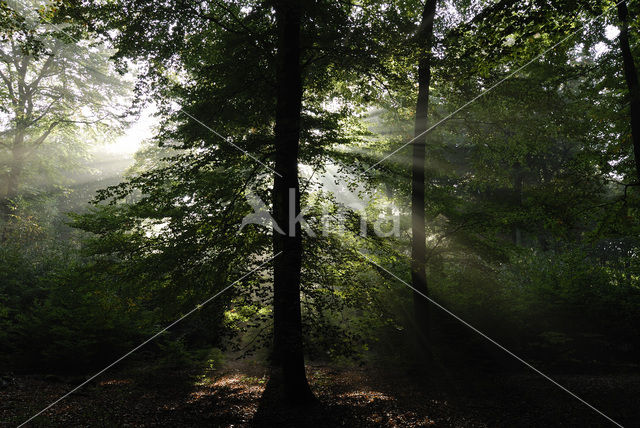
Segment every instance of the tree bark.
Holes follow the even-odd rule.
[[[425,155],[426,135],[422,135],[428,128],[429,87],[431,78],[431,52],[433,36],[433,24],[436,7],[436,0],[427,0],[424,6],[421,23],[417,35],[418,46],[420,50],[418,69],[418,95],[417,99],[412,160],[412,187],[411,191],[412,203],[412,245],[411,278],[414,290],[414,313],[419,344],[421,348],[428,349],[429,341],[429,302],[420,293],[427,295],[428,291],[426,276],[426,244],[425,221]]]
[[[13,206],[13,201],[18,194],[19,183],[24,167],[24,142],[25,132],[21,129],[17,129],[13,141],[11,149],[12,160],[6,175],[6,184],[4,192],[0,198],[0,218],[2,221],[2,232],[0,235],[0,242],[4,242],[8,239],[10,217]]]
[[[620,28],[619,43],[623,62],[624,74],[628,90],[628,96],[630,103],[630,121],[636,172],[636,180],[640,183],[640,86],[636,68],[630,47],[629,34],[629,14],[626,2],[625,0],[617,5]]]
[[[523,176],[521,163],[515,162],[513,169],[513,179],[514,195],[513,193],[514,206],[519,210],[522,206]],[[512,227],[512,236],[513,244],[517,246],[522,246],[522,235],[520,225],[516,223]]]
[[[7,90],[11,96],[11,102],[15,116],[13,120],[15,127],[13,140],[9,148],[11,155],[11,161],[6,177],[6,184],[5,191],[0,200],[0,214],[2,222],[2,232],[0,236],[0,242],[5,242],[8,237],[10,217],[14,206],[14,200],[18,194],[21,179],[26,159],[25,139],[29,123],[35,123],[32,116],[33,112],[33,95],[36,91],[26,83],[27,72],[31,57],[25,55],[12,44],[12,54],[17,58],[21,58],[20,65],[16,65],[16,85],[15,90],[10,79],[4,79]],[[53,60],[48,58],[41,72],[44,73]],[[34,88],[37,82],[33,82]]]
[[[300,191],[298,175],[298,160],[300,129],[302,86],[300,59],[300,42],[301,8],[299,0],[280,0],[275,3],[278,34],[277,100],[275,130],[275,170],[273,194],[274,219],[286,235],[273,231],[273,242],[274,254],[283,252],[274,259],[274,343],[273,362],[281,371],[285,399],[292,403],[304,403],[313,401],[314,397],[308,384],[305,371],[303,349],[300,298],[300,290],[302,250],[301,224],[294,221],[300,212]]]

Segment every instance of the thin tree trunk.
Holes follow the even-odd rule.
[[[513,180],[514,192],[514,204],[518,210],[521,208],[522,204],[523,178],[522,167],[520,163],[516,162],[514,166],[514,176]],[[512,228],[512,237],[514,245],[518,246],[522,245],[521,229],[519,224],[514,224]]]
[[[628,90],[628,96],[630,103],[630,114],[631,130],[636,171],[636,179],[640,183],[640,86],[636,68],[630,47],[629,36],[629,14],[625,0],[618,5],[618,17],[620,21],[620,29],[619,42],[622,56],[625,78]]]
[[[302,250],[301,226],[295,219],[300,211],[300,192],[298,174],[298,155],[299,149],[302,84],[300,61],[300,41],[301,9],[299,0],[281,0],[276,2],[276,17],[279,37],[278,42],[277,97],[275,133],[275,171],[279,174],[274,176],[273,202],[274,220],[287,235],[283,235],[274,230],[273,235],[274,253],[283,252],[274,259],[274,364],[280,367],[285,397],[289,402],[302,403],[313,401],[314,398],[307,381],[304,363],[300,299],[300,289]]]
[[[433,35],[433,22],[436,9],[436,0],[427,0],[423,9],[422,20],[417,35],[420,52],[418,68],[418,97],[416,107],[415,127],[414,131],[416,139],[413,143],[412,166],[412,249],[411,272],[412,286],[421,293],[414,292],[414,311],[419,343],[424,350],[428,349],[429,324],[429,303],[420,293],[427,295],[428,291],[426,276],[426,246],[425,223],[425,154],[426,136],[420,136],[427,130],[428,122],[429,88],[431,77],[431,51]]]
[[[12,147],[12,159],[9,170],[6,175],[6,186],[4,190],[4,194],[0,198],[0,214],[2,222],[2,232],[0,235],[0,242],[5,242],[8,237],[9,225],[11,213],[13,206],[13,201],[18,194],[19,183],[24,167],[24,156],[23,152],[24,138],[24,131],[18,129],[14,137]]]
[[[9,222],[11,209],[11,205],[10,200],[7,193],[0,198],[0,222],[2,229],[0,236],[0,243],[5,243],[8,237]]]

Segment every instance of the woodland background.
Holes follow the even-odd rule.
[[[391,273],[415,286],[415,254],[416,188],[414,136],[434,125],[424,137],[423,197],[425,293],[439,303],[545,373],[582,376],[570,389],[603,398],[580,382],[593,376],[616,376],[611,411],[632,426],[633,384],[616,385],[620,378],[636,379],[640,346],[637,329],[640,324],[640,88],[637,75],[639,6],[635,1],[414,1],[164,1],[129,0],[56,2],[0,2],[0,370],[3,388],[16,396],[16,385],[81,380],[107,365],[271,257],[278,238],[266,227],[251,224],[238,231],[243,218],[253,211],[245,196],[251,191],[267,202],[285,186],[272,172],[284,152],[276,135],[289,117],[283,114],[286,85],[300,79],[299,137],[293,173],[309,226],[318,232],[323,212],[342,226],[325,234],[299,234],[301,337],[306,362],[323,368],[309,374],[312,388],[324,402],[337,396],[335,370],[353,373],[386,373],[395,381],[424,386],[451,373],[471,373],[472,378],[518,375],[528,369],[433,305],[426,320],[419,317],[424,303]],[[268,263],[127,359],[120,371],[143,386],[187,370],[188,386],[220,373],[240,361],[254,387],[268,381],[251,371],[274,362],[273,266]],[[143,116],[155,124],[134,155],[105,149]],[[298,67],[286,68],[286,24],[298,12]],[[379,221],[389,229],[393,217],[400,219],[398,236],[361,235],[361,223]],[[39,410],[10,400],[2,418],[17,423]],[[512,408],[487,412],[507,415],[489,425],[534,426]],[[540,426],[574,422],[554,419],[562,410],[543,407]],[[434,419],[442,426],[477,426],[473,415],[465,422],[448,416]],[[510,392],[487,395],[495,407]],[[92,420],[92,413],[73,413],[75,422]],[[593,412],[594,427],[608,423]],[[36,397],[43,408],[53,394]]]

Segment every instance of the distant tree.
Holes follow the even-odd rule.
[[[39,169],[60,167],[49,164],[42,157],[49,145],[56,145],[59,152],[68,153],[86,145],[87,132],[108,126],[111,133],[121,125],[126,85],[109,62],[110,53],[100,44],[87,39],[77,26],[67,23],[58,15],[55,4],[47,8],[16,10],[2,3],[2,27],[0,31],[0,131],[0,217],[4,224],[1,240],[6,239],[7,223],[26,176],[37,171],[33,164],[36,159],[41,160]]]

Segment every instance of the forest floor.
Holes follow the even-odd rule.
[[[361,427],[367,426],[396,427],[430,426],[441,427],[605,427],[614,425],[579,401],[541,377],[530,373],[498,373],[470,376],[460,371],[432,377],[401,369],[360,368],[335,368],[319,365],[308,365],[309,380],[319,400],[318,405],[296,410],[288,409],[264,393],[268,380],[265,366],[244,361],[226,364],[224,368],[204,375],[190,371],[169,370],[134,376],[121,372],[107,373],[93,383],[77,391],[26,426],[76,427],[80,426],[103,427],[232,427],[267,426],[287,427],[332,426]],[[640,374],[604,375],[555,375],[556,380],[626,427],[640,426]],[[0,426],[16,426],[80,383],[75,379],[46,376],[6,376],[0,386]]]

